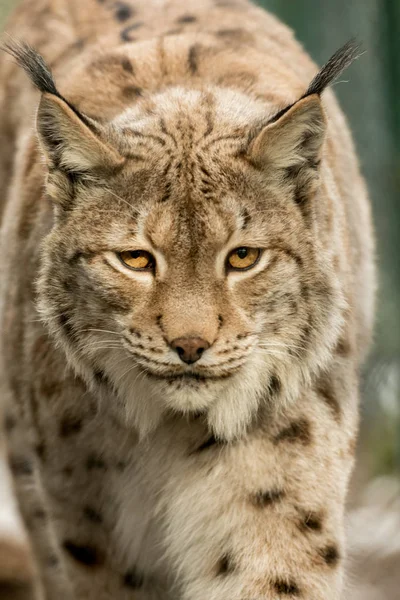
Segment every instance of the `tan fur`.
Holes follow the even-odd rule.
[[[91,0],[22,1],[7,30],[35,47],[52,66],[61,98],[49,92],[40,97],[9,57],[1,56],[1,147],[2,255],[2,394],[29,432],[24,449],[10,441],[11,449],[31,465],[29,481],[15,471],[19,498],[48,598],[228,600],[295,598],[338,600],[343,595],[343,513],[358,424],[358,373],[371,334],[374,284],[373,245],[368,202],[347,125],[331,91],[301,99],[317,70],[288,30],[272,16],[242,0],[102,2]],[[203,339],[210,347],[195,365],[184,365],[169,344],[185,335]],[[156,274],[128,271],[114,253],[137,248],[151,252],[157,261]],[[259,263],[247,272],[226,272],[228,252],[242,246],[264,249]],[[276,112],[293,103],[293,107],[276,120]],[[33,117],[37,109],[37,137],[33,130]]]

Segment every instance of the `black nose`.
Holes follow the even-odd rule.
[[[182,337],[176,339],[171,342],[171,346],[177,353],[182,361],[188,364],[192,364],[199,360],[206,349],[207,350],[210,346],[208,342],[198,337]]]

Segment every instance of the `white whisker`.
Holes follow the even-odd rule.
[[[122,198],[114,192],[111,190],[107,188],[106,191],[112,195],[120,201],[126,204],[131,208],[134,208],[134,206],[126,200]]]

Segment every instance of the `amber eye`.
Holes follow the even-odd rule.
[[[124,265],[132,269],[137,270],[149,270],[154,268],[155,261],[153,256],[149,252],[142,250],[133,250],[131,251],[124,251],[118,254],[119,258]]]
[[[233,269],[238,270],[244,270],[249,269],[257,263],[259,258],[261,254],[261,250],[259,249],[245,247],[241,247],[234,250],[229,254],[228,259],[228,266]]]

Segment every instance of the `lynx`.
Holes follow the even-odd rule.
[[[7,408],[10,463],[40,582],[36,595],[50,599],[143,600],[339,600],[344,595],[344,509],[357,438],[359,370],[368,348],[373,320],[374,277],[373,240],[368,200],[347,124],[329,85],[359,54],[352,42],[339,49],[320,72],[280,21],[244,0],[177,1],[23,0],[6,29],[15,41],[6,41],[0,65],[2,92],[0,100],[2,235],[1,393]]]

